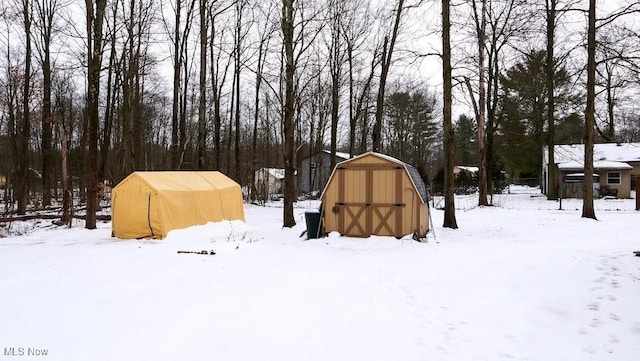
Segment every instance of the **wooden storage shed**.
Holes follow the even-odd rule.
[[[324,232],[336,231],[345,236],[366,237],[374,235],[402,237],[410,234],[420,238],[425,237],[429,229],[429,220],[428,195],[424,182],[415,168],[397,159],[377,153],[369,152],[337,164],[324,190],[322,197],[322,213]]]

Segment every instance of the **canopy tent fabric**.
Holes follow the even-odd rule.
[[[113,188],[111,197],[112,215],[112,234],[116,237],[125,239],[140,238],[165,238],[170,230],[184,228],[209,222],[218,222],[224,220],[244,220],[244,213],[241,186],[218,171],[153,171],[151,172],[134,172]]]

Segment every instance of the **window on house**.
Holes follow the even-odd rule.
[[[621,173],[619,172],[608,172],[607,175],[607,183],[610,184],[620,184],[621,182]]]

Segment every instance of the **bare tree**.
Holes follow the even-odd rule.
[[[16,183],[17,213],[20,215],[25,214],[29,198],[29,164],[30,160],[29,153],[29,145],[31,134],[31,111],[30,104],[31,88],[32,34],[31,30],[32,22],[32,12],[31,1],[27,0],[21,0],[21,5],[20,9],[22,17],[22,23],[25,39],[25,47],[24,70],[20,77],[22,80],[22,108],[19,117],[21,117],[21,128],[20,135],[16,134],[15,158],[17,163],[15,185]]]
[[[555,64],[554,54],[556,19],[556,10],[557,0],[545,0],[546,20],[546,77],[547,99],[547,110],[548,132],[547,136],[548,156],[548,171],[547,198],[550,200],[556,200],[558,196],[557,174],[557,170],[555,166],[555,105],[554,96],[555,88],[554,84]]]
[[[213,168],[222,170],[222,117],[223,93],[232,57],[223,58],[227,52],[225,45],[225,33],[228,27],[221,18],[232,5],[219,4],[215,1],[209,9],[209,23],[211,27],[211,34],[209,37],[209,50],[210,74],[212,103],[213,133]]]
[[[498,158],[495,151],[494,139],[502,118],[499,112],[500,99],[499,90],[499,81],[502,70],[502,65],[510,47],[514,45],[514,39],[519,39],[531,29],[530,23],[530,15],[527,11],[527,0],[507,0],[505,1],[488,1],[487,8],[486,50],[487,54],[486,65],[486,95],[485,158],[487,183],[486,187],[488,194],[493,195],[494,187],[494,176],[498,170]],[[490,204],[494,199],[491,197]]]
[[[454,186],[453,182],[454,176],[453,171],[454,163],[454,132],[452,122],[452,78],[451,55],[450,28],[451,30],[450,11],[450,0],[442,0],[442,36],[443,52],[442,56],[443,66],[443,117],[444,151],[445,155],[444,178],[445,184],[444,188],[445,196],[445,209],[443,227],[457,229],[458,227],[455,215],[455,207]]]
[[[331,150],[330,163],[330,168],[333,169],[336,163],[337,140],[338,126],[338,120],[340,104],[340,92],[342,84],[342,69],[344,60],[342,27],[343,19],[343,14],[345,10],[345,0],[339,1],[332,1],[329,6],[330,26],[330,46],[329,53],[331,84],[331,135],[330,146]]]
[[[60,221],[60,225],[67,225],[71,226],[71,220],[73,216],[73,190],[69,174],[69,162],[68,157],[69,149],[69,130],[68,124],[72,122],[73,112],[73,85],[68,77],[63,77],[56,82],[56,86],[53,90],[54,101],[54,116],[56,128],[60,133],[60,150],[61,156],[60,161],[62,194],[62,213]]]
[[[366,98],[370,92],[372,82],[380,59],[376,48],[371,55],[372,59],[367,73],[368,75],[362,82],[359,95],[356,82],[356,78],[358,71],[356,65],[358,53],[365,43],[367,34],[371,31],[373,16],[369,3],[362,0],[346,2],[346,8],[343,14],[345,18],[341,23],[341,33],[344,39],[347,64],[348,68],[349,118],[349,153],[352,157],[356,152],[356,138],[357,126],[360,119],[364,118],[363,114],[364,112],[363,106]],[[364,126],[361,132],[365,145],[368,135]]]
[[[486,148],[486,84],[485,75],[486,73],[485,62],[486,30],[487,22],[487,0],[471,0],[477,45],[478,93],[478,99],[476,103],[469,77],[465,79],[472,102],[476,117],[478,141],[479,163],[478,181],[479,199],[478,203],[481,207],[489,205],[487,187],[487,171]],[[478,1],[482,1],[478,10]]]
[[[186,79],[182,79],[182,71],[185,69],[186,63],[188,39],[192,24],[195,0],[187,0],[186,4],[181,0],[176,0],[174,5],[174,25],[171,38],[172,43],[173,73],[173,91],[172,114],[171,160],[172,168],[177,169],[181,168],[181,162],[186,140],[186,98],[184,94],[187,88]],[[169,26],[165,22],[165,26],[168,30]],[[186,12],[183,17],[183,10]]]
[[[372,148],[374,152],[379,152],[381,147],[382,120],[383,116],[385,95],[385,90],[387,79],[391,65],[393,53],[399,30],[401,18],[404,7],[404,0],[397,0],[397,4],[395,12],[394,26],[390,34],[385,36],[382,48],[381,70],[376,105],[375,121],[372,136]]]
[[[285,95],[282,114],[283,141],[284,141],[283,153],[285,169],[284,192],[283,227],[292,227],[296,224],[293,212],[293,203],[295,196],[295,178],[294,126],[295,98],[296,96],[294,87],[295,85],[294,38],[294,0],[282,0],[282,13],[281,26],[283,37],[285,71],[284,75],[285,87]]]
[[[587,218],[596,219],[593,200],[593,180],[591,176],[593,174],[594,146],[595,108],[596,95],[595,88],[596,84],[597,66],[596,58],[597,44],[596,38],[598,30],[611,24],[621,18],[628,15],[640,13],[640,3],[634,1],[622,2],[619,8],[602,18],[598,19],[596,15],[596,0],[590,0],[588,11],[587,46],[587,101],[585,115],[585,127],[584,142],[585,146],[584,163],[584,169],[585,175],[584,180],[582,217]]]
[[[250,182],[251,188],[251,196],[252,200],[256,200],[255,177],[255,172],[258,168],[258,129],[260,117],[261,95],[266,57],[272,35],[276,29],[274,27],[269,15],[272,11],[273,2],[269,2],[269,7],[264,9],[258,5],[258,9],[262,18],[263,26],[257,30],[258,36],[258,46],[255,70],[255,88],[253,124],[251,148],[252,164],[252,169]]]
[[[199,63],[199,85],[198,118],[197,154],[197,169],[205,169],[206,141],[207,134],[206,119],[206,100],[207,51],[208,22],[207,11],[207,0],[199,0],[199,22],[200,26],[199,47],[200,52]]]
[[[246,0],[236,0],[235,5],[235,16],[236,18],[234,35],[235,41],[233,56],[234,58],[234,93],[233,97],[235,106],[233,118],[235,120],[234,159],[234,175],[237,180],[241,180],[241,169],[240,171],[241,160],[240,141],[241,143],[240,135],[242,131],[241,126],[241,75],[243,64],[244,41],[248,33],[249,27],[245,27],[243,23],[243,17],[246,6]]]
[[[587,102],[585,114],[584,152],[584,175],[583,204],[582,217],[587,218],[596,219],[593,198],[593,175],[594,166],[593,162],[594,156],[594,135],[595,113],[595,88],[596,66],[595,53],[596,55],[596,0],[589,0],[588,19],[587,44],[588,57],[587,62]]]
[[[53,69],[51,57],[51,48],[54,34],[53,31],[56,14],[62,9],[62,4],[55,0],[38,0],[35,2],[36,12],[35,25],[37,34],[35,43],[42,72],[42,119],[41,123],[42,131],[41,145],[42,159],[42,188],[43,194],[42,199],[44,207],[51,204],[52,172],[53,159],[52,150],[52,121],[53,121],[51,100],[52,92],[52,75]]]
[[[118,22],[118,17],[119,3],[117,0],[112,7],[110,17],[107,18],[106,23],[108,30],[105,42],[109,42],[109,64],[107,68],[106,83],[106,99],[104,113],[104,125],[102,131],[102,137],[100,141],[100,153],[98,169],[98,179],[102,180],[106,179],[107,171],[107,166],[110,152],[111,138],[116,111],[116,105],[120,88],[121,70],[121,58],[117,56],[117,33],[115,29]],[[67,136],[64,124],[60,127],[64,137]],[[117,181],[125,177],[118,173]]]
[[[623,106],[625,97],[628,97],[633,86],[633,81],[640,73],[640,49],[636,46],[637,40],[632,37],[623,21],[619,24],[612,24],[598,32],[597,46],[596,83],[596,97],[603,94],[606,112],[603,117],[604,121],[595,123],[596,130],[602,139],[608,142],[619,141],[616,130],[616,112]]]
[[[303,57],[313,45],[319,33],[318,27],[312,26],[320,12],[312,7],[305,9],[305,2],[298,0],[282,0],[282,11],[281,20],[284,78],[283,76],[284,94],[281,98],[282,109],[281,113],[282,121],[281,132],[283,144],[283,156],[285,173],[284,192],[283,227],[292,227],[296,224],[293,212],[293,203],[296,198],[295,172],[296,166],[296,153],[301,148],[296,147],[296,129],[298,124],[300,99],[299,95],[302,88],[311,83],[317,74],[312,74],[305,83],[301,85],[300,80],[296,78],[296,73],[300,68]]]
[[[98,139],[100,88],[100,77],[102,64],[103,46],[103,27],[105,15],[106,0],[85,0],[86,11],[87,57],[87,99],[88,149],[85,158],[85,171],[87,195],[87,206],[85,227],[88,229],[96,229],[96,212],[98,209],[98,196],[99,186],[97,177],[98,153]]]
[[[123,139],[123,167],[125,175],[133,172],[141,164],[142,154],[142,145],[147,141],[143,131],[145,121],[142,110],[143,106],[144,80],[148,59],[147,52],[152,22],[154,18],[154,1],[126,0],[122,2],[123,18],[122,26],[124,34],[124,43],[121,52],[122,56],[120,69],[121,95],[122,102],[120,111]],[[110,143],[106,142],[103,146],[108,147]],[[104,124],[106,130],[108,124]]]

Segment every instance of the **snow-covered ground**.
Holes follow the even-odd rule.
[[[640,259],[632,253],[640,248],[640,212],[634,210],[634,200],[596,200],[596,221],[581,218],[581,200],[563,200],[563,204],[547,201],[534,189],[513,188],[512,193],[494,198],[495,207],[475,207],[475,195],[456,198],[458,230],[442,229],[442,211],[432,210],[434,228],[426,243],[382,237],[359,239],[334,235],[313,241],[298,237],[305,228],[304,212],[318,203],[301,201],[296,209],[298,225],[292,229],[282,229],[282,208],[246,205],[246,223],[226,222],[173,231],[163,241],[111,239],[109,223],[101,223],[99,230],[87,231],[80,224],[71,229],[40,225],[26,234],[0,239],[0,360],[18,359],[77,360],[542,360],[640,360]],[[216,255],[182,254],[177,251],[215,250]]]

